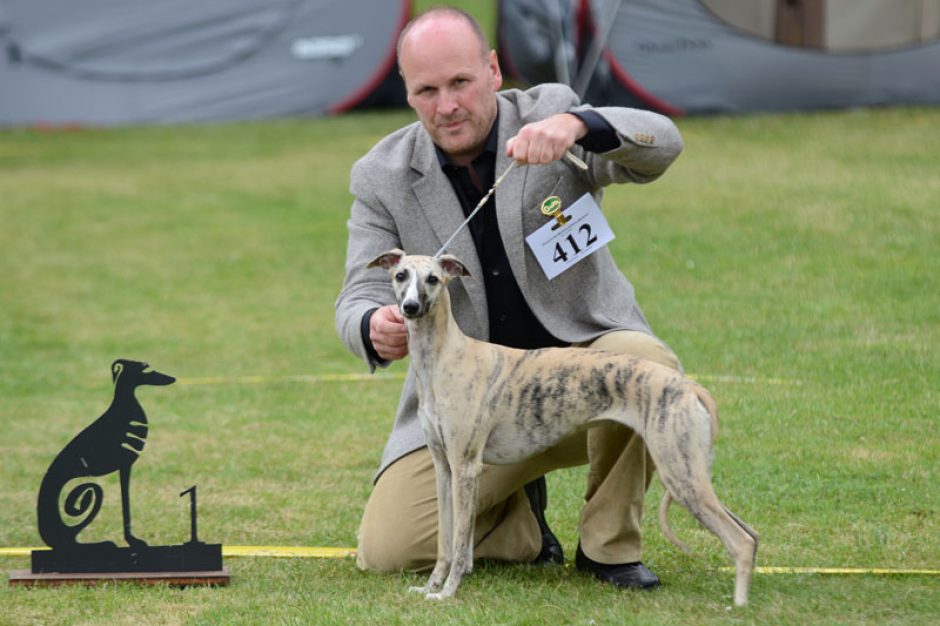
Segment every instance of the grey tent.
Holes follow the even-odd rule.
[[[105,125],[215,121],[283,116],[316,115],[344,110],[359,104],[404,104],[403,90],[395,68],[395,44],[400,31],[412,12],[409,0],[121,0],[0,0],[0,125],[69,124]]]
[[[554,80],[567,73],[573,85],[593,103],[638,106],[674,115],[693,113],[772,111],[895,104],[940,104],[940,0],[500,0],[499,46],[505,65],[527,83]]]

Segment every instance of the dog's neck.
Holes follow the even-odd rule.
[[[123,421],[132,417],[141,422],[146,424],[146,418],[142,407],[135,393],[138,385],[126,384],[119,380],[115,386],[114,395],[111,403],[105,414],[113,416],[117,419]]]
[[[130,402],[137,403],[136,393],[137,386],[130,384],[124,384],[119,380],[114,389],[113,403],[123,403]]]
[[[440,292],[436,300],[425,315],[416,319],[407,319],[409,353],[412,360],[419,368],[429,371],[444,350],[452,349],[454,343],[463,341],[465,336],[458,326],[451,313],[449,294],[445,286]]]

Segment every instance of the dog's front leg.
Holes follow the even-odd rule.
[[[453,514],[451,487],[451,469],[441,447],[432,442],[429,447],[434,464],[437,484],[438,514],[438,543],[436,564],[426,584],[420,587],[410,587],[410,591],[423,594],[430,598],[431,594],[439,590],[450,572],[452,561],[453,529],[452,512]]]
[[[131,531],[130,488],[130,481],[131,465],[129,464],[119,470],[122,501],[122,516],[124,537],[130,547],[138,549],[147,547],[147,543],[133,535]]]
[[[478,484],[483,465],[481,455],[477,455],[478,458],[463,459],[454,466],[452,479],[453,501],[453,532],[452,561],[449,574],[440,592],[429,594],[427,598],[440,600],[451,597],[456,594],[463,577],[472,571],[473,563],[473,546]]]

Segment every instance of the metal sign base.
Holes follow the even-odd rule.
[[[48,587],[68,585],[78,585],[91,586],[119,582],[127,582],[140,585],[165,585],[175,587],[206,586],[228,586],[230,581],[229,568],[225,567],[218,571],[152,572],[71,573],[45,573],[35,574],[28,570],[14,570],[9,573],[9,585],[14,586],[39,587]]]
[[[31,555],[33,574],[54,573],[119,573],[154,572],[218,571],[222,569],[222,557],[221,544],[187,543],[182,545],[150,546],[140,548],[118,547],[111,544],[76,545],[66,549],[34,550]]]

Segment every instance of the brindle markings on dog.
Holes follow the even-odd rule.
[[[451,315],[447,282],[454,277],[470,275],[455,257],[408,256],[394,249],[376,258],[368,267],[384,267],[391,276],[398,304],[407,323],[409,352],[417,383],[419,416],[436,469],[439,512],[438,559],[425,587],[415,588],[431,600],[453,596],[463,577],[472,570],[473,536],[477,486],[483,463],[514,463],[541,452],[577,430],[605,422],[617,422],[641,434],[666,489],[659,511],[660,526],[668,540],[687,551],[668,525],[668,507],[674,497],[723,542],[736,564],[734,603],[745,605],[757,547],[757,534],[719,502],[710,481],[712,448],[717,430],[717,408],[707,390],[666,367],[636,357],[578,348],[555,348],[523,351],[466,338]]]

